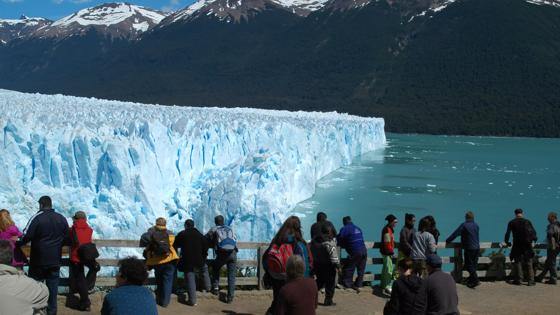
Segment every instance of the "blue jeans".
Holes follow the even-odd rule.
[[[205,263],[202,267],[198,268],[190,268],[185,272],[186,286],[187,284],[188,301],[192,303],[192,304],[196,304],[197,301],[196,290],[197,292],[196,283],[197,274],[203,278],[203,285],[204,285],[203,289],[209,291],[211,286],[209,274],[208,267]]]
[[[49,315],[56,315],[57,311],[57,298],[59,282],[60,272],[60,266],[47,267],[37,266],[30,265],[28,273],[30,277],[37,281],[44,281],[48,289],[49,293],[47,313]]]
[[[212,265],[212,289],[219,289],[219,284],[220,270],[222,266],[227,265],[228,279],[228,288],[227,299],[233,299],[235,290],[236,270],[236,263],[237,259],[235,250],[230,253],[228,252],[222,252],[218,251],[217,256],[214,261]]]
[[[174,276],[176,267],[174,262],[170,262],[154,266],[155,277],[156,281],[156,303],[161,306],[166,307],[170,302],[173,285]]]

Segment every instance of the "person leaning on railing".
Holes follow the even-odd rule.
[[[512,270],[511,274],[513,279],[511,283],[515,285],[521,285],[521,277],[524,271],[527,270],[526,279],[527,277],[529,287],[535,285],[532,260],[535,254],[533,248],[533,244],[537,239],[536,232],[531,222],[523,217],[523,210],[518,208],[514,210],[515,215],[515,219],[511,220],[508,224],[507,230],[505,236],[504,242],[509,245],[510,234],[513,234],[513,245],[510,254],[510,258],[513,262]]]
[[[208,244],[207,240],[198,229],[195,228],[195,222],[191,219],[187,219],[184,225],[185,229],[177,234],[173,245],[177,252],[181,254],[177,267],[178,270],[184,272],[188,297],[186,304],[192,306],[197,305],[197,293],[196,276],[199,275],[202,279],[203,290],[210,291],[211,285],[208,269],[206,262],[208,254]]]
[[[141,236],[140,245],[147,248],[145,250],[146,265],[154,269],[156,281],[156,301],[159,306],[166,307],[170,302],[174,277],[176,269],[176,264],[179,258],[173,246],[175,237],[173,233],[166,228],[166,219],[161,217],[156,219],[156,224]]]
[[[469,277],[467,281],[467,287],[474,288],[480,284],[477,274],[478,259],[480,254],[479,231],[479,226],[474,221],[474,214],[472,211],[468,211],[465,215],[465,222],[463,223],[446,239],[446,243],[450,243],[459,236],[461,236],[461,246],[464,254],[464,264],[463,269],[469,271]]]
[[[69,228],[66,218],[53,210],[52,201],[49,196],[42,196],[39,200],[39,211],[32,217],[24,230],[24,235],[16,244],[16,246],[23,246],[31,241],[31,247],[29,268],[28,275],[32,278],[38,281],[44,281],[49,289],[49,304],[47,314],[57,314],[57,297],[59,282],[62,251],[63,245],[67,238]]]
[[[87,222],[87,217],[85,212],[81,211],[77,211],[73,217],[73,224],[69,232],[69,236],[71,245],[69,271],[70,291],[77,291],[80,297],[78,309],[82,311],[90,311],[90,307],[91,303],[87,292],[94,287],[96,280],[97,273],[100,269],[99,264],[95,260],[99,255],[92,241],[92,237],[93,231]],[[87,276],[84,271],[84,267],[88,268]],[[95,254],[91,253],[93,247]]]
[[[344,261],[342,269],[343,269],[342,283],[345,288],[351,288],[359,292],[361,287],[363,286],[363,281],[365,269],[367,262],[367,251],[364,240],[362,230],[357,226],[353,224],[350,215],[343,218],[343,226],[337,236],[337,242],[339,246],[347,251],[348,255]],[[352,281],[353,275],[357,268],[357,277],[355,281]]]

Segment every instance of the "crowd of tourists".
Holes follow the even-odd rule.
[[[69,259],[69,294],[79,294],[77,310],[91,311],[89,294],[94,287],[100,266],[97,260],[99,254],[92,240],[93,229],[88,225],[86,212],[77,211],[72,218],[73,224],[69,226],[65,217],[55,211],[50,197],[44,196],[39,199],[39,210],[29,221],[23,231],[19,230],[6,209],[0,210],[0,314],[56,314],[62,251],[63,246],[70,246]],[[234,302],[238,247],[235,233],[223,216],[217,215],[213,226],[205,235],[199,231],[191,218],[185,221],[184,230],[176,234],[167,229],[167,219],[159,218],[140,238],[140,246],[144,248],[143,258],[129,257],[119,261],[116,285],[104,298],[101,314],[157,314],[157,305],[164,307],[169,306],[179,270],[184,273],[187,305],[197,306],[197,291],[208,291],[219,295],[220,269],[225,266],[227,270],[227,290],[223,302],[230,303]],[[320,212],[310,230],[311,240],[305,241],[300,220],[296,215],[288,217],[275,235],[262,257],[264,272],[264,285],[272,289],[274,295],[266,314],[315,314],[320,290],[324,292],[323,306],[334,306],[335,289],[351,290],[360,293],[363,286],[368,253],[362,230],[347,216],[342,219],[342,226],[338,232],[325,213]],[[399,235],[398,248],[395,240],[398,218],[391,214],[386,216],[386,224],[381,231],[380,250],[383,264],[380,280],[380,290],[388,299],[383,314],[459,314],[456,283],[451,275],[442,271],[442,258],[437,255],[437,246],[440,235],[433,216],[422,217],[416,225],[416,215],[406,213]],[[510,283],[520,285],[523,279],[530,286],[542,281],[549,272],[548,284],[556,284],[556,258],[559,252],[560,228],[556,213],[549,213],[547,232],[547,258],[542,273],[535,277],[533,266],[536,232],[531,222],[524,217],[522,209],[515,209],[515,218],[508,223],[503,246],[511,246],[510,257],[513,264]],[[445,240],[448,244],[460,236],[464,264],[462,268],[470,274],[464,284],[474,290],[480,283],[476,273],[480,252],[479,229],[472,211],[465,213],[465,221]],[[155,275],[155,300],[145,284],[151,269]],[[29,260],[22,250],[22,246],[31,242]],[[214,251],[214,259],[208,260],[209,249]],[[347,253],[343,259],[340,255],[339,247]],[[27,277],[23,271],[23,265],[28,265]]]

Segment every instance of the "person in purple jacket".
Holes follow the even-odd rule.
[[[22,234],[13,221],[8,210],[2,209],[0,212],[0,240],[5,240],[9,241],[12,248],[13,252],[12,266],[21,269],[25,263],[26,259],[20,248],[16,248],[15,243]]]
[[[337,245],[347,250],[348,255],[343,266],[343,272],[342,283],[345,288],[351,288],[359,292],[363,284],[363,278],[367,260],[367,251],[364,240],[362,230],[357,226],[353,224],[350,215],[343,218],[343,226],[337,236]],[[357,279],[353,282],[352,280],[354,272],[357,268]]]

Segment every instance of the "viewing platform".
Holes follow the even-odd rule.
[[[503,281],[511,267],[507,250],[501,248],[499,243],[483,242],[481,246],[482,255],[479,260],[478,274],[483,282],[475,289],[468,288],[464,285],[458,284],[459,308],[462,314],[554,314],[558,312],[558,298],[560,294],[560,286],[539,283],[535,286],[529,287],[525,285],[515,286]],[[265,289],[262,283],[263,272],[261,258],[269,243],[249,242],[238,242],[239,251],[250,252],[244,257],[255,257],[255,259],[238,260],[238,268],[252,267],[254,275],[246,277],[238,276],[235,300],[232,304],[226,304],[220,300],[226,292],[222,289],[220,297],[206,293],[198,293],[199,298],[198,305],[194,307],[184,305],[185,295],[173,293],[170,305],[166,308],[158,307],[159,314],[178,314],[187,312],[191,314],[235,314],[239,315],[264,314],[272,299],[272,291]],[[333,307],[325,307],[319,304],[316,314],[383,314],[383,308],[389,297],[382,294],[380,289],[375,286],[364,286],[359,294],[352,290],[337,289],[334,298],[337,305]],[[460,244],[439,242],[438,251],[444,263],[443,269],[449,271],[458,279],[462,263]],[[102,276],[98,278],[96,286],[103,288],[91,295],[92,313],[99,313],[103,299],[109,289],[115,285],[114,277]],[[108,248],[140,248],[137,240],[94,240],[99,249]],[[373,242],[365,242],[368,249],[368,266],[378,266],[373,270],[380,269],[382,262],[378,244]],[[76,314],[76,310],[72,308],[77,299],[72,296],[61,295],[59,297],[59,314]],[[98,261],[103,269],[116,267],[119,263],[117,259],[102,256]],[[546,254],[546,244],[537,244],[535,248],[542,263]],[[367,273],[364,281],[378,280],[379,273]],[[154,278],[149,278],[147,285],[154,285]],[[68,257],[63,257],[63,265],[68,265]],[[67,279],[61,279],[61,286],[67,285]],[[324,295],[319,292],[319,303],[323,301]],[[224,285],[226,281],[225,277],[221,277],[221,284]],[[65,247],[63,252],[67,255],[69,248]]]

